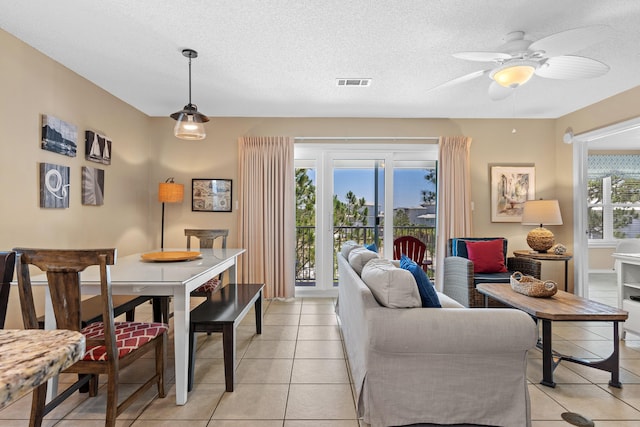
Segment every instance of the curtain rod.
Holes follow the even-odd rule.
[[[439,137],[295,137],[294,140],[439,140]]]

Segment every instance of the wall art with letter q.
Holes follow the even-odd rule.
[[[45,208],[69,208],[70,171],[70,167],[46,163],[40,163],[40,207]]]

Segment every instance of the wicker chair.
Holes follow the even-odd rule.
[[[443,293],[467,307],[485,307],[484,296],[476,290],[476,284],[481,283],[509,283],[511,274],[516,271],[538,278],[541,274],[541,262],[533,259],[518,257],[507,257],[507,240],[504,238],[504,253],[508,273],[474,273],[474,263],[467,258],[466,247],[461,251],[457,251],[468,241],[483,241],[503,238],[486,238],[458,238],[449,240],[447,256],[444,260],[444,274]],[[489,300],[490,307],[505,307],[499,303]]]

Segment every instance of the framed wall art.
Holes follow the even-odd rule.
[[[72,157],[76,157],[77,145],[77,126],[57,118],[50,115],[42,114],[42,137],[41,148],[50,151]]]
[[[107,165],[111,164],[111,147],[112,141],[107,138],[107,137],[90,130],[85,130],[85,158],[87,160]]]
[[[535,199],[535,166],[491,166],[491,222],[521,222],[523,208],[526,201]]]
[[[45,208],[69,208],[70,167],[46,163],[39,163],[40,175],[40,207]]]
[[[232,180],[228,179],[201,179],[192,179],[192,211],[215,212],[232,212]]]
[[[82,166],[82,204],[87,205],[100,206],[104,204],[104,170],[96,168]]]

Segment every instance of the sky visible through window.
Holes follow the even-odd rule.
[[[403,207],[414,207],[419,206],[422,202],[422,190],[435,191],[435,185],[425,180],[426,169],[421,168],[419,169],[396,169],[394,177],[394,208]],[[373,169],[334,169],[334,193],[338,195],[339,200],[345,202],[345,196],[348,191],[352,191],[358,198],[364,197],[368,204],[373,204],[374,200],[374,173]],[[312,180],[316,184],[315,170],[310,169],[306,172]],[[379,202],[382,206],[384,202],[384,197],[382,193]],[[379,184],[382,190],[384,184],[382,178]]]

